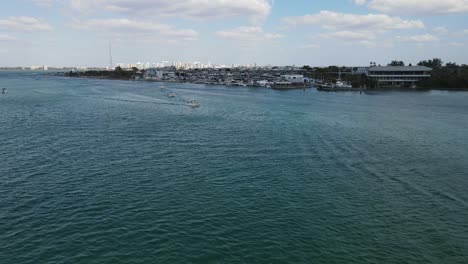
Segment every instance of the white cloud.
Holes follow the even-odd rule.
[[[396,39],[400,41],[409,42],[416,42],[421,43],[434,42],[439,41],[439,38],[436,36],[429,34],[425,34],[423,35],[405,36],[397,36]]]
[[[449,30],[447,28],[440,26],[439,27],[435,27],[433,30],[436,34],[443,35],[445,35],[449,33]]]
[[[127,19],[91,19],[93,20],[81,21],[76,21],[74,25],[75,28],[102,32],[108,34],[119,36],[125,35],[126,36],[137,36],[144,37],[161,36],[191,40],[198,38],[198,32],[191,29],[180,29],[170,25],[151,22],[138,21]]]
[[[467,36],[468,36],[468,29],[463,29],[465,30],[459,30],[452,32],[451,36],[461,38]]]
[[[33,3],[40,6],[50,6],[57,0],[32,0]]]
[[[322,11],[319,13],[296,17],[288,17],[283,20],[290,25],[320,25],[326,29],[345,29],[376,30],[384,31],[386,30],[409,29],[419,29],[424,28],[424,23],[419,20],[404,20],[398,17],[393,17],[383,14],[372,14],[362,15],[341,13],[332,11]]]
[[[360,5],[365,5],[367,1],[368,0],[354,0],[355,4]]]
[[[0,34],[0,42],[8,42],[17,40],[16,37],[4,34]]]
[[[337,32],[325,33],[319,34],[319,37],[327,39],[346,40],[346,41],[363,40],[372,40],[376,38],[374,34],[369,32],[348,31],[339,31]]]
[[[273,39],[283,38],[284,36],[280,34],[274,33],[266,33],[261,27],[257,27],[253,26],[254,27],[241,27],[230,30],[226,30],[220,31],[217,32],[217,35],[222,37],[227,38],[245,41],[253,41]]]
[[[111,12],[120,13],[132,16],[151,15],[162,15],[182,17],[184,18],[200,20],[212,18],[241,17],[247,17],[256,22],[262,21],[270,14],[271,5],[268,0],[71,0],[72,7],[81,11],[106,10]]]
[[[465,43],[457,42],[450,42],[448,45],[452,47],[463,47],[467,45]]]
[[[368,4],[369,8],[385,13],[396,14],[425,14],[429,15],[438,14],[438,15],[445,14],[468,13],[468,0],[371,0]]]
[[[307,44],[305,45],[299,46],[299,48],[304,49],[317,49],[321,47],[319,44]]]
[[[0,19],[0,28],[11,31],[24,31],[28,32],[41,31],[52,31],[52,26],[45,21],[41,19],[38,18],[21,16],[22,17],[11,17],[7,19]]]
[[[376,42],[368,40],[361,40],[363,41],[358,41],[358,45],[359,44],[366,47],[371,48],[369,47],[374,47],[378,44]]]
[[[362,31],[338,31],[334,32],[318,34],[316,37],[327,40],[332,40],[339,44],[358,46],[363,46],[367,48],[379,47],[383,48],[392,47],[394,43],[389,40],[380,39],[377,34],[372,33],[374,32]]]

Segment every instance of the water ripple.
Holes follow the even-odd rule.
[[[465,138],[468,121],[468,95],[464,93],[444,93],[426,96],[411,93],[365,94],[325,94],[312,91],[295,91],[280,93],[269,90],[196,85],[76,79],[1,72],[0,86],[10,87],[8,97],[0,97],[0,134],[2,145],[0,152],[0,263],[87,263],[467,263],[467,204],[468,142]],[[193,109],[183,105],[189,97],[202,101],[202,108]],[[167,92],[177,92],[178,98],[168,99]]]

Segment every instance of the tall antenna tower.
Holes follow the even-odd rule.
[[[112,44],[110,40],[109,41],[109,61],[110,59],[109,69],[113,69],[113,64],[112,49]]]

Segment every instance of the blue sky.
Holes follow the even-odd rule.
[[[371,60],[381,64],[397,59],[410,63],[416,63],[421,60],[439,57],[447,62],[468,63],[468,0],[295,0],[84,0],[16,0],[0,2],[0,66],[25,66],[36,65],[63,66],[109,66],[108,42],[112,40],[114,61],[124,63],[168,61],[207,62],[222,64],[299,65],[323,66],[328,65],[367,65]]]

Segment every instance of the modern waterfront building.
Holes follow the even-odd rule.
[[[359,68],[353,73],[362,73],[366,75],[370,79],[376,81],[379,87],[412,87],[422,80],[430,78],[431,76],[432,69],[424,66],[375,66],[369,67],[363,72],[363,68]]]

